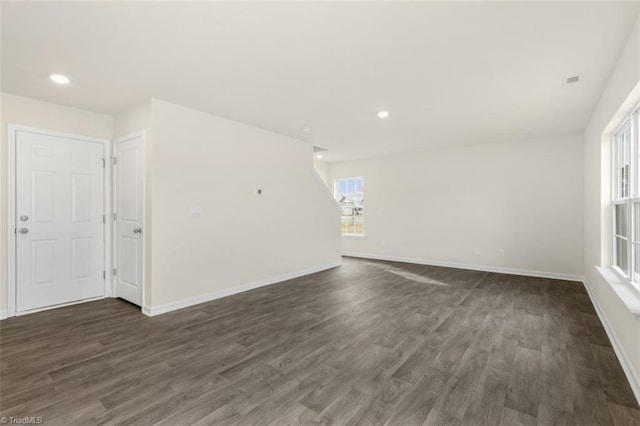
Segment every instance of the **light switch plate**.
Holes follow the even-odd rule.
[[[197,218],[202,216],[202,208],[198,206],[191,206],[193,207],[189,207],[189,216],[192,217]]]

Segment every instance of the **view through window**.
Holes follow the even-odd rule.
[[[619,272],[636,286],[640,283],[640,149],[638,137],[640,124],[639,119],[639,110],[635,110],[622,124],[615,133],[612,140],[613,195],[612,200],[614,217],[613,237],[614,265]]]
[[[356,178],[337,179],[334,183],[334,194],[336,199],[340,205],[342,211],[341,222],[341,231],[342,235],[351,235],[360,236],[364,235],[364,182],[362,177]]]

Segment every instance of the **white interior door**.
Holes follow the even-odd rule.
[[[143,231],[144,157],[143,134],[125,138],[115,141],[114,146],[115,194],[114,198],[115,206],[115,286],[116,296],[141,306],[143,293]]]
[[[104,145],[96,142],[24,131],[16,133],[16,311],[20,312],[104,296]]]

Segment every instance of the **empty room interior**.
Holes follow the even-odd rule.
[[[392,1],[353,2],[1,1],[0,290],[0,424],[91,425],[640,425],[640,2],[414,2]]]

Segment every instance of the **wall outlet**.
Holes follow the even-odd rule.
[[[498,252],[498,256],[500,257],[504,257],[505,255],[505,250],[503,249],[499,249]]]
[[[256,188],[255,191],[255,195],[263,195],[263,189],[261,188]]]

